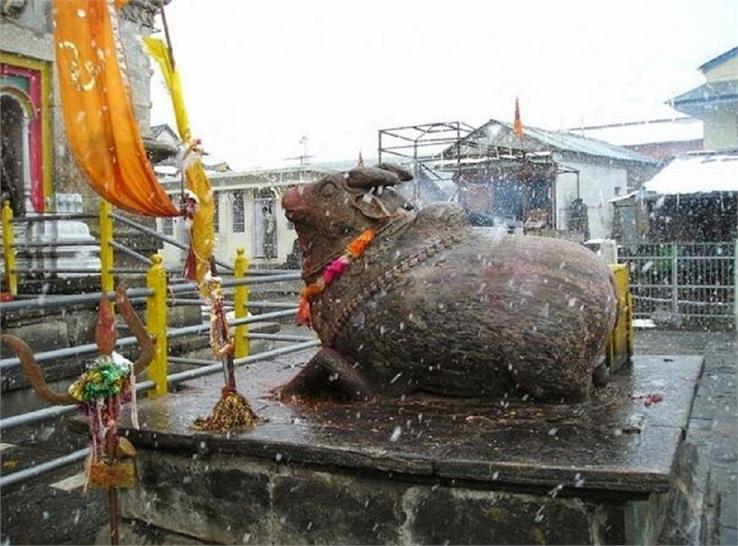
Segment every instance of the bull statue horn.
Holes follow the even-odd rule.
[[[118,310],[121,315],[138,342],[140,347],[140,351],[138,359],[134,363],[132,374],[139,375],[149,364],[154,356],[154,344],[152,339],[138,316],[135,312],[131,303],[126,294],[126,288],[123,283],[119,283],[116,292],[116,302],[118,306]]]
[[[5,334],[0,337],[17,355],[29,382],[39,397],[55,405],[67,405],[79,403],[70,394],[56,392],[49,387],[44,378],[40,367],[36,361],[30,347],[22,340],[15,336]],[[152,359],[154,354],[153,342],[141,321],[135,312],[126,294],[125,286],[120,282],[116,291],[116,301],[120,313],[141,347],[141,351],[133,367],[133,373],[137,375],[144,370]]]
[[[397,165],[387,163],[383,163],[373,167],[364,167],[354,169],[348,172],[347,184],[350,188],[357,189],[369,190],[377,186],[391,186],[396,185],[402,182],[412,180],[413,176],[410,172]]]

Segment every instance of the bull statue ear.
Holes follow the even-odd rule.
[[[369,191],[368,193],[354,196],[353,203],[354,208],[358,209],[365,217],[376,220],[383,219],[391,215],[380,199]]]
[[[403,168],[396,164],[392,163],[381,163],[377,165],[377,168],[395,173],[399,178],[401,182],[409,181],[413,179],[413,174],[409,171]]]
[[[347,174],[347,184],[350,188],[368,191],[373,188],[379,186],[392,186],[413,179],[412,174],[406,170],[394,164],[380,164],[376,167],[364,167],[351,170]]]

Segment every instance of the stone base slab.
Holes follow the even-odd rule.
[[[182,535],[205,543],[432,544],[655,544],[666,528],[668,511],[681,502],[677,468],[691,468],[682,439],[702,366],[702,357],[658,356],[638,357],[587,403],[566,406],[414,397],[399,401],[379,400],[355,404],[283,405],[265,395],[272,387],[292,377],[300,368],[276,361],[239,371],[238,381],[262,420],[254,430],[239,434],[207,434],[191,430],[193,417],[206,415],[217,398],[220,378],[207,378],[170,397],[144,401],[139,409],[142,430],[125,430],[137,447],[138,487],[121,495],[124,518],[168,536]]]

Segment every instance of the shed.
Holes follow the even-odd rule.
[[[577,231],[582,238],[607,238],[611,236],[612,216],[611,199],[625,194],[653,174],[660,164],[657,160],[617,145],[567,132],[552,131],[526,126],[522,136],[516,135],[511,124],[492,119],[467,135],[456,145],[448,147],[442,153],[436,167],[443,169],[445,164],[454,164],[458,172],[456,179],[462,203],[472,215],[490,217],[493,223],[505,222],[516,226],[533,225],[564,231]]]
[[[652,178],[645,183],[640,191],[634,192],[619,200],[613,200],[618,234],[625,240],[643,238],[658,241],[688,241],[713,242],[734,240],[738,234],[738,150],[722,152],[697,152],[684,154],[675,158]],[[634,218],[645,219],[634,233]]]

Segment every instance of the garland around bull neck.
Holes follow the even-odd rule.
[[[297,324],[311,326],[311,309],[310,300],[325,290],[327,286],[340,277],[353,261],[364,254],[365,250],[373,240],[375,236],[375,229],[367,229],[346,246],[344,253],[330,262],[324,269],[321,276],[314,282],[308,285],[302,289],[297,315]]]

